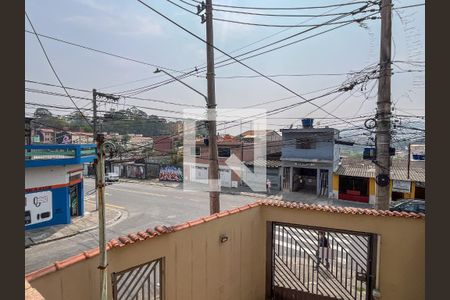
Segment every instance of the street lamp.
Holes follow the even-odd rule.
[[[158,73],[162,72],[170,77],[175,80],[181,83],[182,84],[195,92],[200,95],[203,96],[206,102],[207,103],[208,103],[208,99],[207,96],[202,93],[196,89],[185,83],[176,77],[167,72],[167,71],[157,68],[154,72],[155,74]]]

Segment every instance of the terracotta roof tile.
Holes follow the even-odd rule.
[[[117,248],[132,244],[161,235],[181,230],[211,221],[215,219],[238,213],[258,206],[265,206],[282,207],[291,209],[308,210],[313,210],[333,213],[354,214],[377,216],[397,217],[419,219],[424,219],[426,215],[411,213],[386,211],[382,210],[368,209],[349,207],[338,207],[319,205],[308,204],[296,202],[289,202],[271,199],[267,200],[260,199],[255,202],[235,209],[228,210],[188,222],[169,227],[163,226],[156,226],[154,230],[150,228],[139,232],[130,234],[126,236],[122,236],[117,239],[111,239],[107,244],[107,249]],[[66,259],[30,273],[25,276],[26,280],[30,281],[71,265],[86,259],[92,258],[100,253],[98,247]]]

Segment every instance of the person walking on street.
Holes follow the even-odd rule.
[[[267,194],[270,194],[271,190],[271,183],[270,179],[267,179],[266,184]]]
[[[318,260],[317,269],[319,268],[320,263],[325,263],[326,268],[328,269],[330,265],[329,262],[329,242],[325,235],[325,231],[319,231],[319,235],[318,246],[319,246],[317,256]]]

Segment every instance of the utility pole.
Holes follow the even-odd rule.
[[[105,227],[105,177],[104,179],[105,172],[104,159],[105,161],[104,144],[104,134],[97,134],[96,140],[97,144],[97,148],[96,183],[96,188],[98,196],[98,203],[99,207],[98,211],[99,221],[99,245],[100,259],[98,268],[100,271],[100,300],[107,300],[107,254],[106,250]]]
[[[377,114],[376,147],[376,180],[377,184],[376,193],[376,208],[385,210],[389,209],[390,193],[390,156],[391,126],[390,122],[391,114],[391,51],[392,25],[391,21],[392,13],[392,0],[381,0],[381,32],[380,55],[380,75],[378,89]]]
[[[218,162],[218,156],[215,114],[216,114],[215,82],[214,52],[213,27],[212,0],[206,0],[205,11],[206,24],[207,58],[207,96],[208,100],[207,105],[208,110],[213,112],[213,116],[214,120],[208,120],[209,144],[209,179],[211,191],[210,192],[210,213],[212,214],[220,212],[220,202],[218,188],[219,173]]]
[[[97,93],[96,89],[93,89],[92,93],[93,95],[93,139],[96,143],[97,139]],[[98,212],[98,194],[96,189],[95,198],[96,209]],[[97,182],[97,173],[96,171],[94,175],[95,177],[95,182]]]
[[[407,179],[410,179],[410,170],[411,154],[411,143],[409,143],[408,146],[408,154],[407,169]]]

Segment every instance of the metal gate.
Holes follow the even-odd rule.
[[[163,299],[163,258],[161,258],[156,260],[121,271],[112,273],[112,279],[113,299],[116,300],[140,300],[138,299],[147,300],[158,300]]]
[[[281,300],[288,299],[298,300],[321,299],[368,300],[372,299],[371,293],[375,279],[375,257],[376,235],[366,233],[345,231],[280,223],[269,223],[268,232],[268,253],[270,266],[267,267],[267,299]]]

